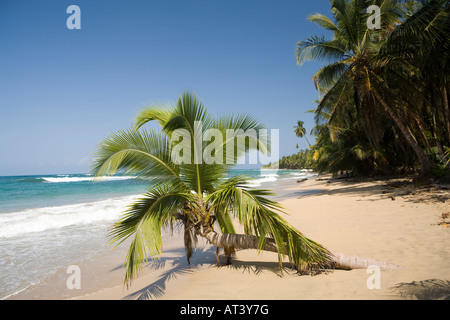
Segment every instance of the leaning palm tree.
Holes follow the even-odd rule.
[[[294,128],[294,132],[296,136],[300,138],[304,137],[306,140],[309,146],[311,146],[311,145],[306,137],[306,130],[303,125],[304,125],[304,122],[299,120],[298,122],[297,120],[297,125],[292,128]]]
[[[250,248],[278,252],[280,268],[283,256],[287,256],[302,274],[330,265],[332,261],[332,254],[321,245],[307,238],[281,217],[282,206],[267,197],[272,193],[266,190],[258,190],[250,188],[247,177],[241,176],[225,179],[227,171],[238,159],[253,149],[259,152],[269,152],[269,144],[260,133],[264,127],[252,117],[243,115],[213,118],[194,94],[184,93],[173,106],[166,108],[156,106],[143,110],[138,117],[136,128],[117,132],[106,138],[99,146],[92,169],[97,177],[114,174],[119,171],[149,180],[149,190],[133,203],[118,222],[114,224],[110,232],[112,243],[117,245],[132,237],[125,263],[126,268],[125,283],[129,283],[141,268],[148,255],[156,259],[162,252],[162,229],[175,226],[183,227],[185,247],[188,263],[193,253],[198,237],[203,237],[217,247],[224,248],[229,259],[236,249]],[[200,136],[209,130],[227,137],[213,148]],[[159,132],[141,127],[151,121],[156,121],[162,126]],[[233,219],[243,225],[244,234],[236,234]],[[235,143],[232,148],[226,148],[229,143],[244,138],[245,143]],[[205,161],[206,153],[216,161]],[[221,138],[216,135],[214,144]],[[250,131],[257,134],[248,135]]]
[[[346,269],[364,267],[377,262],[332,254],[322,245],[308,238],[282,218],[283,206],[267,197],[272,194],[268,190],[252,189],[246,176],[226,177],[227,172],[239,158],[253,150],[265,153],[270,151],[270,144],[264,136],[263,126],[254,118],[244,115],[227,116],[216,119],[209,114],[204,106],[193,94],[184,93],[172,107],[155,106],[144,110],[139,114],[135,128],[114,133],[100,143],[92,169],[96,177],[115,174],[120,171],[149,181],[148,191],[132,203],[119,221],[112,226],[110,233],[111,243],[117,245],[130,238],[131,242],[124,264],[126,268],[124,284],[129,285],[149,256],[156,259],[162,254],[162,229],[180,226],[184,233],[184,241],[188,262],[193,254],[198,237],[202,237],[218,248],[223,248],[229,259],[237,249],[252,249],[277,252],[280,269],[285,255],[298,269],[299,273],[314,273],[326,267],[334,267]],[[156,121],[162,126],[159,132],[141,127],[151,121]],[[211,149],[211,138],[200,137],[213,129],[215,147]],[[234,221],[243,225],[243,234],[236,234]],[[240,139],[246,143],[238,143],[229,148],[229,143]]]

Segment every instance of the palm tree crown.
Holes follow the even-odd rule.
[[[303,125],[304,125],[304,122],[299,120],[298,122],[297,120],[297,124],[298,125],[294,126],[294,132],[296,136],[300,138],[304,137],[306,140],[309,146],[311,146],[307,138],[306,137],[306,130]]]

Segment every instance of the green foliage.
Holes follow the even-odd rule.
[[[443,0],[406,1],[384,0],[331,0],[333,20],[321,14],[312,14],[308,19],[334,35],[330,40],[323,36],[313,36],[297,43],[297,61],[299,65],[311,60],[325,60],[325,65],[314,74],[313,79],[320,96],[315,113],[316,126],[313,130],[316,142],[311,148],[315,161],[312,167],[319,171],[332,172],[351,170],[361,174],[382,174],[417,170],[423,175],[442,175],[439,166],[449,166],[448,157],[445,152],[450,146],[450,66],[449,62],[450,42],[450,4]],[[369,30],[366,24],[368,16],[364,14],[368,5],[377,4],[381,10],[381,29]],[[292,156],[285,159],[284,163],[290,163]]]
[[[301,150],[297,153],[289,156],[284,156],[275,164],[269,164],[263,167],[265,168],[269,168],[274,165],[277,165],[281,169],[311,169],[316,168],[316,162],[314,159],[314,152],[316,151],[309,149],[305,150]]]

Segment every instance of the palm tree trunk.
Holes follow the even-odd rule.
[[[258,249],[258,238],[253,235],[231,234],[219,234],[213,231],[212,231],[203,236],[210,242],[210,243],[218,247],[233,247],[236,249]],[[268,238],[263,249],[261,250],[273,252],[278,252],[278,249],[273,239]]]
[[[444,116],[446,120],[447,132],[449,140],[450,142],[450,110],[448,100],[447,84],[446,82],[448,81],[445,81],[441,91],[442,97],[442,101],[444,112]]]
[[[428,157],[423,151],[419,144],[410,131],[406,126],[389,106],[387,103],[376,90],[372,90],[374,95],[383,107],[385,111],[386,111],[396,124],[402,133],[404,137],[412,148],[417,156],[421,167],[420,178],[427,178],[431,176],[431,172],[432,164]]]
[[[449,168],[450,168],[450,163],[448,163],[449,160],[445,154],[445,152],[439,139],[436,136],[435,140],[436,142],[436,146],[438,150],[441,160],[446,167]]]
[[[425,129],[423,124],[420,118],[415,114],[412,114],[413,117],[419,130],[420,136],[427,149],[431,154],[432,152],[431,146],[425,134]]]
[[[304,136],[309,146],[311,147],[311,145],[306,137],[307,136]]]
[[[219,247],[233,247],[236,249],[258,249],[258,238],[252,235],[234,234],[219,234],[213,231],[203,235],[212,245]],[[371,266],[376,266],[384,269],[397,268],[400,266],[390,263],[376,260],[341,254],[333,254],[332,259],[334,263],[334,268],[344,270],[361,269],[365,269]],[[278,249],[273,239],[267,237],[265,245],[262,249],[264,251],[274,252],[278,253]]]
[[[441,126],[436,125],[436,113],[432,113],[432,123],[430,127],[431,128],[431,132],[435,142],[440,158],[443,164],[448,168],[450,168],[450,163],[448,163],[448,159],[443,148],[442,144],[441,139],[445,139],[441,130]],[[444,131],[445,133],[445,129],[444,127]]]

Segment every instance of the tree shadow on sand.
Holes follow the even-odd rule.
[[[421,300],[450,300],[450,280],[430,279],[427,280],[419,281],[414,281],[407,283],[400,283],[395,286],[392,290],[398,292],[402,297],[407,298]]]
[[[158,279],[143,288],[133,292],[124,297],[125,300],[146,300],[159,299],[165,295],[167,283],[172,280],[176,280],[179,277],[194,272],[204,266],[216,266],[217,261],[216,256],[215,247],[214,246],[197,249],[192,258],[189,265],[184,254],[184,249],[178,249],[165,251],[164,256],[157,260],[149,262],[145,267],[146,271],[154,272],[160,270],[165,270]],[[244,272],[251,273],[258,275],[264,271],[272,272],[282,278],[278,262],[264,261],[245,261],[233,259],[231,264],[225,264],[226,260],[226,256],[220,255],[220,260],[218,268],[227,268]],[[284,274],[297,273],[292,267],[292,264],[285,262],[283,264],[283,270]]]
[[[278,197],[280,199],[293,197],[300,198],[305,198],[324,195],[347,195],[356,197],[361,198],[373,196],[375,195],[380,196],[380,199],[391,197],[383,191],[384,186],[377,184],[365,185],[360,182],[342,181],[329,181],[331,182],[320,189],[304,190],[297,190],[294,192],[284,194]],[[374,201],[377,199],[370,199],[370,201]],[[332,189],[328,189],[328,187],[333,187]]]
[[[124,297],[125,300],[146,300],[157,299],[163,296],[166,290],[166,286],[168,282],[175,279],[180,276],[188,274],[201,267],[204,265],[211,265],[215,263],[216,259],[214,248],[202,248],[195,251],[190,266],[187,262],[186,256],[184,254],[180,255],[180,253],[184,253],[184,249],[176,250],[172,256],[167,256],[171,251],[165,251],[164,253],[166,256],[159,259],[149,262],[145,267],[146,270],[150,269],[151,271],[155,271],[168,268],[167,270],[161,274],[157,280],[141,289],[134,292]]]
[[[231,264],[221,264],[217,267],[222,268],[231,269],[241,271],[244,273],[252,273],[258,275],[265,271],[271,272],[277,275],[277,276],[282,277],[284,272],[286,274],[297,273],[297,271],[292,264],[287,262],[283,262],[283,273],[280,271],[280,267],[278,261],[245,261],[234,258]]]
[[[386,199],[394,200],[399,197],[408,202],[416,203],[429,202],[445,203],[450,201],[450,185],[440,184],[418,185],[411,179],[390,179],[384,178],[377,179],[373,178],[361,179],[353,179],[328,179],[327,183],[321,189],[307,190],[297,190],[289,194],[284,194],[283,197],[295,197],[300,198],[313,197],[317,195],[348,195],[353,196],[370,201],[374,201]],[[375,183],[367,185],[367,182]],[[365,197],[377,196],[372,198]],[[331,186],[334,188],[329,189]]]

